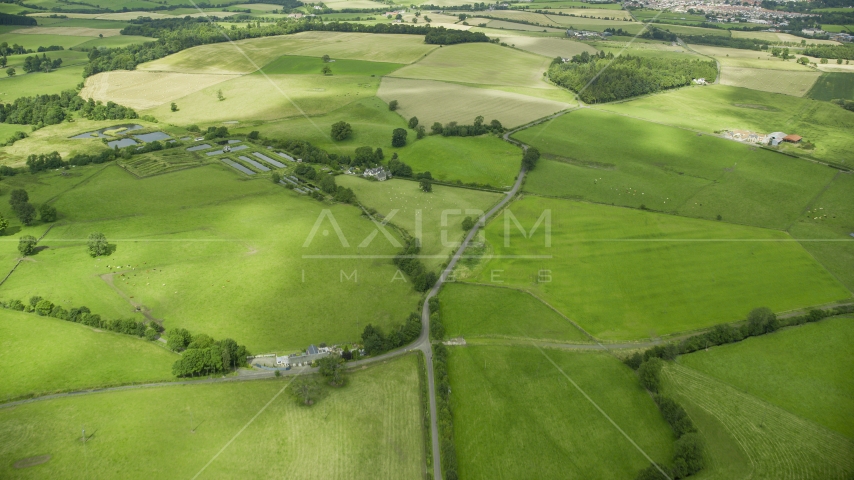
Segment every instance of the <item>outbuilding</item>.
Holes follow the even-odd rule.
[[[783,140],[784,141],[792,143],[799,143],[802,139],[802,137],[798,135],[792,134],[791,134],[784,137]]]

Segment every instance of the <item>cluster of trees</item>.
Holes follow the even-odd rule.
[[[350,124],[344,121],[340,121],[335,123],[331,127],[331,136],[333,140],[340,141],[344,140],[348,138],[352,135],[352,128]]]
[[[378,355],[399,347],[403,346],[417,339],[421,331],[421,321],[420,316],[416,313],[411,313],[403,324],[392,328],[391,334],[385,335],[379,327],[374,327],[371,323],[366,326],[361,336],[364,350],[368,355]]]
[[[440,303],[438,297],[434,296],[429,299],[428,304],[430,312],[430,335],[432,340],[440,341],[444,339],[445,333],[445,328],[442,319],[442,315],[440,307]]]
[[[843,45],[812,45],[805,48],[802,52],[805,55],[821,58],[829,58],[849,60],[854,60],[854,45],[848,44]]]
[[[392,133],[392,147],[403,147],[406,145],[408,132],[402,128],[395,128]]]
[[[72,308],[68,311],[60,305],[54,304],[50,301],[39,296],[32,296],[27,303],[18,300],[13,300],[2,305],[7,309],[35,313],[41,316],[46,316],[86,325],[91,327],[139,337],[144,337],[150,341],[156,340],[163,328],[155,322],[144,322],[128,318],[108,320],[97,314],[93,314],[90,309],[84,306]]]
[[[766,50],[771,43],[767,41],[751,38],[741,38],[710,35],[685,35],[680,38],[685,42],[691,44],[708,45],[750,50]]]
[[[321,178],[317,186],[324,192],[332,196],[335,201],[343,203],[355,203],[356,199],[355,193],[350,189],[336,184],[335,178],[333,175],[325,174],[320,174]]]
[[[92,100],[85,101],[73,90],[67,90],[59,94],[20,97],[11,103],[5,104],[0,103],[0,123],[15,124],[25,124],[41,126],[58,124],[73,116],[73,112],[78,112],[84,117],[91,120],[102,120],[133,119],[138,118],[137,113],[132,109],[110,102],[106,104]]]
[[[522,162],[522,168],[526,170],[526,171],[530,171],[534,169],[540,157],[540,152],[535,148],[529,146],[525,151],[523,155]]]
[[[840,106],[845,109],[850,111],[854,111],[854,101],[852,101],[844,99],[835,99],[831,101],[831,102]]]
[[[413,176],[413,171],[411,167],[400,160],[396,151],[392,156],[388,163],[388,169],[394,177],[398,177],[409,178]],[[426,173],[429,175],[429,172]]]
[[[15,25],[32,26],[36,26],[37,22],[35,18],[23,15],[17,15],[4,13],[0,13],[0,25]]]
[[[52,59],[43,53],[41,57],[37,56],[30,56],[26,57],[23,66],[23,71],[27,73],[34,72],[49,72],[54,69],[59,68],[62,64],[62,58]]]
[[[34,222],[36,215],[36,209],[29,201],[28,193],[22,189],[11,190],[9,201],[11,208],[22,224],[29,226]],[[56,209],[46,204],[42,206],[43,218],[44,221],[54,221],[56,218]]]
[[[667,30],[659,28],[653,26],[649,26],[646,31],[645,31],[640,35],[642,38],[658,40],[669,41],[673,42],[677,40],[677,35]]]
[[[176,352],[183,352],[181,358],[173,364],[173,374],[178,377],[196,376],[230,371],[246,364],[246,358],[249,354],[246,347],[229,338],[217,341],[205,334],[192,335],[185,328],[170,329],[166,334],[167,347]]]
[[[449,384],[447,363],[448,357],[448,349],[444,344],[438,343],[433,346],[433,355],[437,411],[437,418],[442,467],[446,480],[458,480],[457,460],[455,447],[450,383]]]
[[[291,153],[296,158],[300,158],[304,162],[326,164],[330,164],[339,157],[333,156],[324,150],[313,145],[307,141],[299,140],[288,140],[284,141],[272,140],[271,143],[275,146],[279,147]]]
[[[442,27],[430,28],[425,37],[425,43],[429,44],[452,45],[450,44],[468,43],[489,42],[490,40],[483,32],[473,32],[465,30],[450,30]]]
[[[472,125],[458,125],[457,122],[449,122],[443,126],[439,122],[435,122],[431,127],[431,133],[435,135],[440,134],[443,136],[476,136],[488,133],[494,133],[499,134],[504,132],[503,126],[498,120],[494,119],[488,124],[484,123],[484,116],[477,116]]]
[[[75,154],[66,161],[63,160],[58,152],[52,152],[48,154],[32,154],[28,156],[26,163],[27,168],[30,173],[36,173],[50,169],[65,168],[72,165],[82,166],[92,164],[102,164],[116,159],[116,152],[112,149],[104,149],[100,153],[94,154]],[[16,174],[17,170],[3,165],[0,169],[0,175],[11,176]]]
[[[395,265],[411,279],[415,290],[419,292],[423,292],[427,291],[434,286],[439,277],[434,272],[429,271],[417,256],[420,250],[420,248],[415,241],[409,241],[402,252],[395,256],[393,261]]]
[[[630,33],[625,31],[621,28],[616,29],[612,28],[607,28],[603,31],[605,32],[613,34],[611,35],[628,36],[633,36]]]
[[[223,126],[217,127],[211,126],[205,131],[204,136],[205,140],[213,140],[229,136],[229,132],[227,128]]]
[[[606,55],[602,52],[592,55],[583,52],[565,63],[558,59],[553,60],[548,73],[549,77],[554,83],[577,92],[582,100],[588,103],[608,102],[691,84],[692,79],[699,78],[716,79],[717,69],[714,61],[667,58],[639,57],[628,55],[615,57],[610,53]]]

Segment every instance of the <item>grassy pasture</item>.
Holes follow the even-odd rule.
[[[52,26],[41,26],[26,28],[10,32],[13,34],[36,34],[41,35],[66,36],[100,37],[98,36],[109,37],[120,35],[120,28],[93,28],[78,26]]]
[[[382,80],[377,95],[385,101],[398,100],[400,106],[398,111],[403,118],[418,116],[420,123],[428,128],[437,121],[443,124],[454,121],[464,124],[471,124],[477,115],[482,115],[488,122],[496,118],[506,127],[514,127],[557,112],[569,108],[569,104],[520,94],[490,89],[479,88],[445,82],[387,77]]]
[[[0,399],[4,400],[31,393],[38,394],[53,392],[59,390],[78,389],[125,382],[149,382],[172,379],[171,366],[180,357],[162,347],[142,339],[95,329],[57,319],[5,310],[0,310],[0,369],[4,380],[0,388]]]
[[[10,45],[17,44],[21,45],[27,49],[37,50],[39,46],[45,46],[57,45],[68,49],[87,41],[89,38],[84,36],[62,35],[34,34],[21,34],[19,29],[12,32],[0,34],[0,42],[6,42]],[[40,27],[30,27],[29,29],[34,31]],[[62,53],[60,52],[50,52],[53,53]]]
[[[599,108],[627,114],[649,120],[711,133],[719,130],[732,129],[743,129],[767,133],[778,131],[798,134],[815,144],[815,149],[810,151],[793,145],[784,145],[781,149],[803,156],[850,165],[850,152],[854,146],[854,138],[849,133],[854,127],[854,113],[828,103],[790,96],[770,93],[747,89],[716,85],[711,87],[682,89],[649,96],[627,102],[603,105]]]
[[[838,173],[825,191],[810,204],[808,208],[788,229],[791,235],[801,241],[802,245],[850,290],[854,293],[854,239],[850,235],[854,230],[850,220],[854,217],[854,203],[852,197],[854,190],[854,175]]]
[[[461,226],[466,210],[472,209],[484,212],[500,200],[501,194],[435,185],[432,194],[421,193],[417,182],[399,179],[382,182],[374,182],[348,175],[340,175],[336,177],[338,184],[352,189],[362,205],[376,209],[380,215],[387,216],[394,210],[398,210],[390,219],[391,223],[402,228],[414,237],[419,229],[421,234],[421,255],[434,256],[438,258],[424,259],[424,263],[430,268],[436,268],[444,262],[464,236]],[[476,213],[467,216],[477,217]],[[420,214],[420,223],[416,218]]]
[[[530,2],[523,5],[529,9],[582,9],[582,13],[591,6],[589,3],[580,1],[570,1],[562,0],[550,1]],[[622,8],[622,3],[598,3],[594,7],[598,9],[621,10]]]
[[[854,439],[854,420],[849,414],[854,408],[854,385],[850,380],[850,373],[854,367],[854,357],[851,353],[851,346],[854,341],[854,319],[849,316],[790,328],[766,336],[750,338],[742,342],[713,348],[678,357],[681,364],[716,378],[740,390],[745,391],[803,418],[811,420]]]
[[[488,34],[499,35],[504,33],[496,30],[513,30],[516,35],[518,31],[541,32],[547,32],[565,34],[565,29],[549,27],[545,27],[498,20],[483,19],[483,22],[479,21],[481,19],[475,19],[469,22],[473,25],[476,25],[482,23],[486,23],[487,29],[483,30]]]
[[[155,40],[150,37],[127,35],[122,35],[118,36],[101,38],[94,38],[83,43],[79,44],[74,47],[76,49],[104,48],[118,48],[127,46],[133,44],[140,44],[153,41]]]
[[[321,58],[325,53],[336,59],[344,59],[396,63],[412,63],[438,47],[424,44],[422,37],[411,35],[387,35],[333,32],[303,32],[299,34],[243,40],[231,44],[225,43],[199,46],[138,66],[141,70],[170,71],[189,73],[231,73],[235,74],[250,73],[284,55],[316,56]]]
[[[52,94],[57,94],[65,90],[73,89],[83,81],[82,73],[83,67],[78,65],[59,68],[48,73],[40,72],[35,72],[24,74],[22,69],[17,69],[19,74],[13,77],[4,76],[0,77],[0,98],[5,103],[12,103],[15,99],[25,96]]]
[[[798,71],[784,71],[750,68],[722,67],[720,82],[724,85],[734,86],[775,93],[780,93],[799,97],[803,97],[807,93],[822,74],[818,72]]]
[[[131,24],[128,22],[124,22],[105,20],[89,19],[65,18],[35,17],[39,26],[62,27],[77,27],[97,29],[123,29]]]
[[[415,64],[403,68],[393,73],[393,77],[424,79],[487,85],[505,85],[541,88],[554,88],[543,81],[542,73],[547,69],[550,59],[487,43],[470,43],[449,46],[439,49]]]
[[[675,12],[647,9],[636,9],[631,12],[632,16],[639,21],[650,21],[654,20],[661,21],[668,21],[692,25],[704,23],[706,19],[704,15],[695,14],[691,14],[684,12]]]
[[[751,68],[759,69],[791,71],[802,72],[814,72],[813,69],[797,63],[794,59],[784,60],[773,56],[767,52],[713,46],[697,45],[689,45],[692,49],[702,54],[714,57],[724,67]]]
[[[584,43],[567,39],[543,37],[517,36],[501,36],[499,40],[517,48],[535,54],[548,57],[552,59],[559,56],[568,58],[586,51],[589,53],[596,53],[596,49]]]
[[[524,239],[509,217],[495,219],[487,226],[485,234],[495,256],[486,257],[482,267],[471,274],[470,281],[481,283],[497,283],[530,291],[558,309],[594,336],[608,341],[631,340],[697,329],[719,323],[742,319],[753,307],[765,305],[776,311],[783,311],[850,298],[851,294],[790,237],[782,232],[607,206],[535,197],[526,197],[510,205],[509,210],[527,231],[545,211],[551,214],[551,245],[546,247],[543,223],[534,234]],[[539,271],[551,270],[552,282],[538,281]],[[516,255],[543,256],[547,258],[517,258]],[[505,236],[505,221],[508,225],[509,237]]]
[[[49,247],[21,265],[0,290],[0,298],[25,298],[38,294],[69,305],[86,305],[108,318],[131,315],[133,302],[143,305],[168,328],[179,326],[217,338],[232,337],[256,352],[302,348],[310,343],[355,340],[367,323],[384,326],[402,322],[417,302],[409,284],[388,284],[395,272],[390,261],[381,258],[359,259],[359,255],[393,255],[400,249],[381,237],[364,247],[357,247],[375,228],[354,206],[328,205],[297,195],[262,178],[251,182],[218,161],[207,166],[139,180],[116,166],[108,166],[95,180],[68,190],[53,201],[63,223],[54,228],[40,244]],[[91,259],[85,252],[85,237],[92,231],[102,231],[118,248],[110,257]],[[311,229],[325,208],[335,217],[349,246],[344,248],[337,235],[309,237]],[[324,255],[349,253],[357,258],[307,258],[303,255]],[[14,256],[15,242],[3,242],[0,247]],[[22,230],[40,236],[44,225]],[[346,316],[339,308],[342,298],[349,298]],[[328,218],[320,225],[329,230]],[[103,198],[114,199],[105,205]]]
[[[835,99],[841,99],[854,100],[854,73],[823,73],[810,90],[807,95],[810,98],[827,101]]]
[[[318,74],[324,66],[329,66],[332,71],[332,75],[346,75],[381,76],[386,75],[403,66],[403,64],[364,61],[358,60],[335,60],[329,63],[324,63],[321,58],[301,56],[283,56],[262,67],[256,74],[264,73],[269,74]]]
[[[435,179],[448,182],[459,180],[464,183],[474,183],[487,184],[497,188],[510,188],[517,175],[521,160],[521,150],[493,136],[467,137],[454,137],[428,136],[407,146],[400,154],[402,161],[408,164],[417,172],[430,171]]]
[[[549,122],[518,132],[514,137],[537,148],[546,155],[543,164],[529,174],[525,189],[533,193],[589,200],[600,203],[639,207],[715,220],[719,214],[726,221],[764,227],[783,229],[799,216],[805,207],[833,177],[834,171],[822,166],[708,135],[699,136],[692,132],[590,109],[571,112]],[[621,131],[622,135],[607,139],[607,154],[603,154],[602,134],[606,131]]]
[[[298,405],[287,389],[274,400],[276,394],[288,385],[289,380],[165,387],[107,393],[45,401],[0,411],[0,424],[6,435],[0,443],[0,476],[7,478],[69,478],[85,472],[95,477],[142,479],[172,477],[191,478],[213,459],[200,478],[271,477],[282,475],[292,478],[346,478],[421,479],[424,468],[421,410],[415,357],[411,356],[352,373],[346,386],[326,392],[310,409]],[[12,468],[17,460],[45,454],[52,455],[49,463],[22,469]],[[215,458],[218,452],[271,400],[269,407]],[[84,447],[79,440],[83,427],[89,437]]]
[[[86,78],[84,87],[80,93],[81,97],[103,102],[112,101],[125,106],[137,109],[147,109],[156,107],[187,96],[209,87],[215,86],[240,77],[233,75],[191,74],[168,72],[161,72],[116,70],[118,71],[103,72]],[[212,93],[216,99],[216,88]]]
[[[692,418],[706,441],[706,453],[709,465],[698,478],[750,478],[811,479],[847,478],[854,469],[854,442],[842,435],[766,402],[707,375],[677,364],[668,364],[663,371],[665,392],[676,397]]]
[[[631,20],[632,16],[628,11],[609,8],[598,8],[598,6],[584,9],[575,9],[571,8],[567,9],[551,9],[551,12],[555,12],[564,13],[570,15],[581,16],[585,16],[589,18],[602,19],[603,17],[607,17],[612,20]]]
[[[206,124],[225,121],[246,121],[273,120],[287,117],[323,114],[337,109],[357,100],[374,97],[380,82],[379,78],[352,75],[324,76],[319,73],[315,75],[246,75],[205,87],[173,101],[178,104],[179,112],[171,112],[169,103],[165,102],[156,107],[145,110],[148,114],[179,124]],[[216,95],[220,89],[226,100],[220,101]]]
[[[672,434],[651,399],[640,386],[630,369],[608,354],[568,352],[548,349],[541,352],[531,347],[471,346],[451,349],[449,372],[454,410],[454,431],[460,478],[484,479],[497,478],[631,478],[649,463],[643,455],[574,388],[550,361],[554,362],[652,458],[666,464],[672,456]]]
[[[526,293],[517,290],[461,283],[448,283],[443,288],[440,295],[442,314],[442,321],[448,338],[464,337],[467,343],[513,342],[525,345],[534,340],[567,343],[589,343],[590,339],[584,333],[542,302]]]

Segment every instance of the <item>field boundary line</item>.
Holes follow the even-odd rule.
[[[89,182],[94,178],[100,175],[113,163],[115,163],[115,161],[111,162],[106,162],[103,167],[87,177],[83,179],[79,182],[73,185],[67,189],[45,200],[44,204],[49,204],[55,201],[68,192],[77,188]]]

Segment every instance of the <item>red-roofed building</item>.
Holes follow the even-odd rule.
[[[797,143],[801,141],[802,137],[798,135],[792,134],[791,134],[784,137],[783,140],[784,141],[793,143]]]

